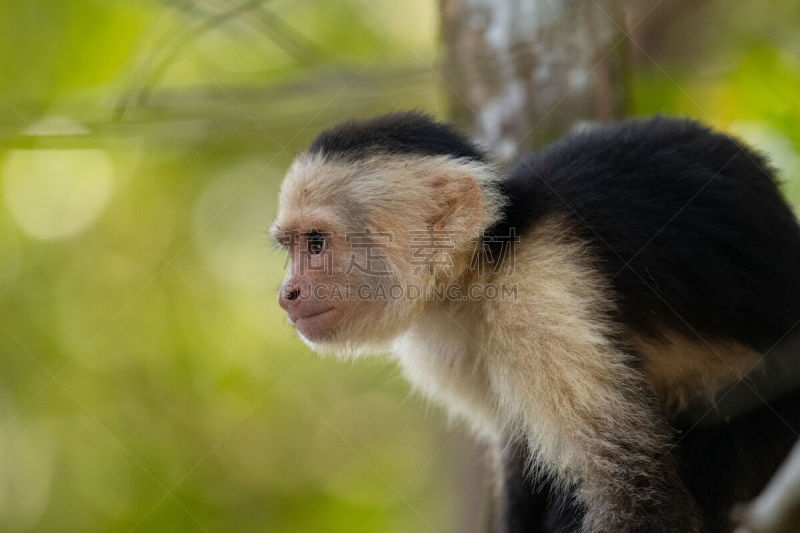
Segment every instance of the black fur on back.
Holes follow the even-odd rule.
[[[657,118],[644,121],[630,121],[568,136],[521,162],[500,186],[510,201],[503,220],[489,230],[489,234],[506,235],[512,226],[521,236],[545,215],[559,214],[571,221],[572,228],[591,245],[596,264],[612,283],[619,311],[619,320],[637,333],[659,338],[667,328],[692,338],[733,340],[764,352],[796,326],[800,318],[800,229],[793,213],[780,194],[771,168],[762,157],[737,141],[690,120]]]
[[[412,111],[392,113],[365,120],[353,120],[345,122],[323,132],[313,141],[308,152],[314,154],[320,153],[328,157],[342,157],[348,159],[359,159],[376,153],[385,153],[409,155],[448,155],[457,158],[466,158],[485,162],[487,157],[466,138],[449,125],[438,122],[424,113]]]

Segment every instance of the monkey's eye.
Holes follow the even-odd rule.
[[[307,233],[307,246],[309,254],[315,255],[321,253],[324,247],[325,238],[323,234],[317,230],[313,230]]]

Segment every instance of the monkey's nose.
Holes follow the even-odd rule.
[[[298,301],[301,295],[301,291],[299,287],[289,287],[280,290],[279,295],[279,304],[285,311],[296,302]]]

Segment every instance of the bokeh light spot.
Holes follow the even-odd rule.
[[[17,149],[10,152],[3,167],[5,201],[9,211],[16,223],[30,236],[40,239],[53,239],[71,236],[83,230],[96,220],[109,200],[113,186],[113,164],[107,152],[99,149]]]
[[[274,206],[282,171],[264,165],[259,159],[253,159],[225,169],[214,178],[199,195],[194,208],[194,229],[196,236],[194,243],[204,261],[218,278],[234,285],[251,288],[271,286],[279,279],[282,258],[275,254],[270,257],[265,251],[268,246],[266,228],[271,219],[266,210]]]

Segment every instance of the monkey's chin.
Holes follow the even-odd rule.
[[[319,355],[325,357],[333,357],[343,359],[361,358],[362,357],[389,352],[389,345],[384,343],[357,343],[349,340],[343,341],[335,338],[316,341],[310,340],[301,335],[302,341]]]
[[[346,327],[340,325],[324,331],[304,332],[298,328],[297,330],[302,341],[319,355],[343,358],[355,358],[364,356],[389,352],[391,345],[390,339],[377,337],[359,332],[358,328]]]
[[[332,339],[335,335],[339,320],[337,308],[331,308],[316,313],[311,316],[299,318],[294,321],[293,325],[304,341],[312,343],[319,343]]]
[[[373,354],[383,354],[391,352],[392,343],[407,327],[401,316],[396,313],[387,316],[384,308],[372,308],[348,309],[341,306],[335,309],[316,314],[308,318],[296,319],[293,324],[302,341],[320,355],[342,357],[342,358],[357,357]]]

